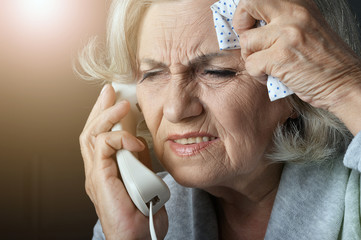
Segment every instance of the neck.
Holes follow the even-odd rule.
[[[264,239],[268,223],[277,191],[283,167],[283,164],[274,164],[266,166],[258,175],[253,173],[251,178],[239,177],[240,183],[232,180],[233,184],[229,184],[205,190],[216,197],[216,201],[220,235],[222,239]]]

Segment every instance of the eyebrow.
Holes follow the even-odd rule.
[[[188,63],[189,66],[196,65],[201,65],[209,63],[212,59],[216,58],[225,57],[231,55],[230,52],[221,52],[223,53],[217,52],[213,52],[215,53],[203,54],[202,55],[195,57],[196,58],[190,60]],[[146,58],[141,60],[140,64],[147,64],[153,67],[166,68],[167,66],[168,65],[164,63],[150,58]]]

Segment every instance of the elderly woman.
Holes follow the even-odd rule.
[[[353,19],[347,4],[342,0],[241,0],[234,14],[233,25],[239,35],[240,49],[220,50],[210,8],[214,0],[184,0],[172,1],[118,0],[113,3],[109,24],[107,50],[101,55],[96,55],[94,41],[89,45],[81,61],[84,69],[93,78],[111,81],[137,81],[137,97],[152,139],[152,148],[166,172],[162,176],[171,189],[171,199],[155,216],[155,226],[158,237],[172,239],[361,239],[360,201],[361,139],[361,88],[361,61],[357,54],[360,48]],[[149,238],[148,219],[134,206],[118,176],[114,154],[119,148],[142,153],[141,157],[146,155],[144,143],[125,131],[109,132],[113,125],[124,117],[129,110],[129,102],[115,103],[114,89],[107,83],[96,102],[80,138],[81,148],[85,166],[87,193],[93,202],[100,220],[95,227],[93,239],[127,239]],[[267,74],[277,77],[296,94],[273,102],[269,100],[265,82]],[[254,28],[256,20],[266,20],[267,26]]]

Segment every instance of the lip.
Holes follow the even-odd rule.
[[[218,141],[219,138],[213,135],[205,133],[193,132],[195,133],[188,133],[180,135],[178,134],[174,134],[169,136],[168,138],[168,142],[171,150],[177,155],[181,157],[188,156],[196,155],[197,154],[215,142]],[[178,143],[177,144],[174,140],[185,138],[191,138],[194,137],[215,137],[215,139],[207,142],[203,142],[185,145]]]

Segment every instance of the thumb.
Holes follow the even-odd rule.
[[[144,151],[138,152],[138,157],[139,159],[145,166],[151,170],[153,170],[152,167],[152,162],[149,149],[147,143],[144,138],[140,137],[137,138],[145,145]]]

